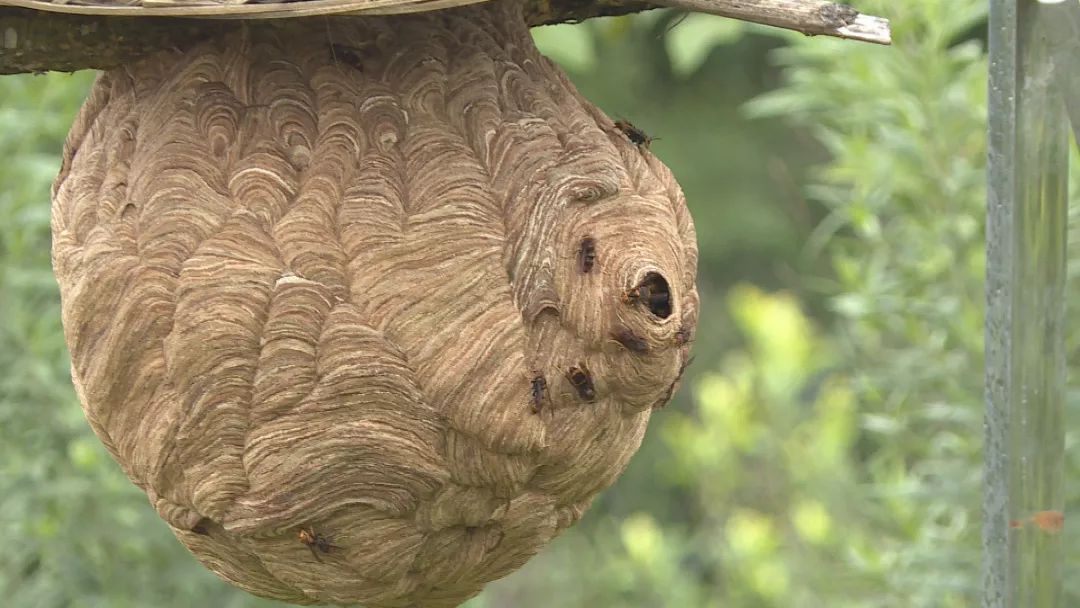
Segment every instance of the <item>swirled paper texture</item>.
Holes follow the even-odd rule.
[[[535,50],[515,4],[500,3],[406,17],[277,22],[246,27],[234,36],[164,53],[100,77],[76,122],[54,190],[53,254],[76,387],[92,428],[180,539],[210,570],[254,594],[300,603],[360,603],[371,607],[454,606],[518,567],[582,514],[597,493],[614,482],[640,444],[652,409],[667,401],[682,369],[697,316],[695,237],[683,197],[668,169],[577,93],[560,71]]]

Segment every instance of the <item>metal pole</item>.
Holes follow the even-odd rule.
[[[1052,44],[1049,26],[1057,19],[1070,19],[1071,4],[1030,0],[991,0],[990,33],[989,155],[987,226],[986,417],[984,520],[984,608],[1056,608],[1062,606],[1063,549],[1060,534],[1064,521],[1064,426],[1065,370],[1064,325],[1068,142],[1069,125],[1054,63],[1060,46]]]

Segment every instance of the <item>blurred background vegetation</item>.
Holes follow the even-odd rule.
[[[869,12],[891,17],[896,44],[884,47],[801,36],[709,17],[663,11],[534,30],[542,49],[565,67],[584,94],[614,116],[626,117],[659,139],[651,147],[679,176],[698,226],[703,312],[687,382],[673,404],[655,416],[645,444],[620,482],[600,498],[585,519],[519,572],[490,586],[469,608],[598,607],[956,607],[976,605],[979,589],[986,85],[985,2],[980,0],[877,1],[855,3]],[[0,77],[0,480],[0,598],[16,608],[233,607],[282,606],[233,589],[205,570],[179,545],[86,426],[71,387],[55,283],[49,268],[49,185],[58,168],[63,138],[94,74]],[[1076,432],[1069,434],[1069,480],[1080,471]],[[1073,230],[1072,271],[1080,271],[1080,232]],[[1080,580],[1073,576],[1066,605],[1080,605]],[[1080,558],[1080,544],[1066,527],[1070,561]],[[1072,363],[1080,362],[1079,340],[1070,339]],[[1074,390],[1069,404],[1072,421],[1080,401]]]

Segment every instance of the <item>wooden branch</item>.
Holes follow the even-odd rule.
[[[292,18],[346,14],[380,15],[403,14],[436,10],[485,2],[490,0],[301,0],[297,1],[281,0],[267,2],[246,0],[238,2],[226,2],[219,0],[141,0],[121,3],[107,0],[82,0],[76,3],[45,0],[0,0],[0,4],[49,12],[84,15],[154,17],[180,17],[226,19],[243,19]]]
[[[70,72],[82,69],[107,69],[119,66],[162,49],[188,46],[218,34],[232,24],[214,21],[163,18],[113,17],[108,18],[50,13],[25,9],[0,8],[0,74],[35,73],[50,71]]]
[[[218,0],[135,0],[121,4],[113,0],[76,0],[79,4],[38,0],[0,0],[0,74],[114,68],[166,48],[183,48],[235,27],[235,19],[302,18],[306,15],[349,15],[356,19],[369,15],[397,14],[489,0],[309,0],[253,3]],[[829,35],[884,44],[890,44],[888,20],[861,14],[853,8],[819,0],[652,0],[648,3],[635,0],[525,0],[524,13],[530,26],[581,20],[598,16],[625,14],[662,6],[712,14],[792,29],[811,35]]]
[[[652,0],[655,4],[695,12],[717,15],[797,31],[810,36],[823,35],[887,45],[891,44],[891,35],[889,21],[883,18],[866,15],[849,6],[821,0]]]
[[[162,49],[185,48],[239,26],[235,19],[89,15],[35,10],[10,6],[14,0],[0,0],[0,75],[52,71],[70,72],[82,69],[109,69],[123,65]],[[643,2],[619,0],[594,0],[588,3],[577,0],[526,0],[524,14],[530,26],[582,21],[591,17],[619,15],[655,8]],[[273,5],[279,7],[300,5],[306,2],[292,2]],[[74,4],[54,4],[59,11]],[[347,14],[335,18],[350,18]]]

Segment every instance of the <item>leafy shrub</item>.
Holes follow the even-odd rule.
[[[890,15],[896,36],[894,47],[884,48],[782,34],[789,44],[773,54],[785,67],[785,85],[747,105],[748,116],[809,129],[831,157],[813,174],[806,194],[827,212],[806,244],[805,255],[827,261],[830,272],[798,284],[806,303],[823,297],[830,313],[814,328],[791,295],[770,295],[749,286],[731,291],[727,306],[744,339],[742,345],[693,384],[694,412],[661,421],[669,456],[662,467],[673,473],[657,485],[691,495],[692,501],[676,525],[639,512],[596,532],[594,561],[605,566],[589,573],[590,581],[610,579],[619,584],[592,583],[624,590],[600,605],[681,606],[971,606],[980,594],[980,491],[982,455],[986,62],[984,44],[973,36],[985,17],[985,2],[862,3],[868,12]],[[621,548],[600,535],[619,533]]]

